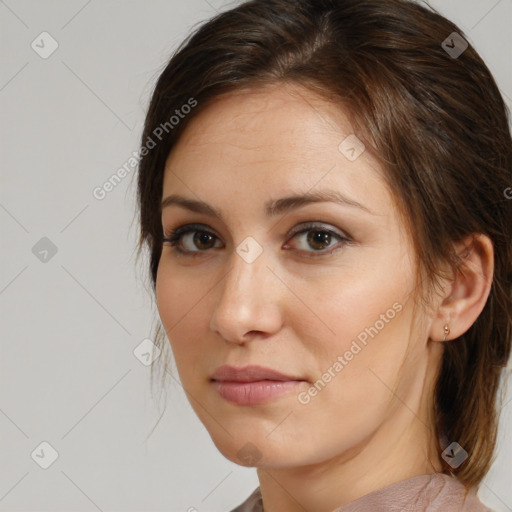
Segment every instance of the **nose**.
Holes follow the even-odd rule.
[[[234,251],[230,260],[230,268],[216,290],[218,294],[212,314],[210,324],[212,331],[217,332],[229,343],[243,344],[256,336],[267,336],[279,331],[282,325],[282,319],[281,302],[285,287],[268,266],[268,260],[265,256],[265,250],[254,262],[248,263]]]

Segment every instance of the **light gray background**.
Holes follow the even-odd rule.
[[[91,191],[102,184],[137,151],[145,111],[153,84],[174,48],[196,24],[229,5],[221,0],[85,1],[0,0],[1,187],[0,192],[1,257],[0,294],[2,351],[0,361],[0,434],[1,438],[0,511],[159,511],[184,512],[194,507],[200,512],[229,510],[246,498],[258,484],[255,470],[239,467],[220,455],[191,409],[178,383],[169,380],[166,414],[145,443],[166,402],[151,398],[148,368],[132,352],[150,334],[154,309],[142,282],[143,272],[136,269],[134,251],[137,236],[134,171],[101,201],[94,198]],[[458,24],[468,35],[493,72],[510,106],[512,94],[512,0],[437,0],[431,4]],[[512,401],[503,410],[497,460],[481,488],[480,498],[497,512],[512,511],[512,435]],[[46,30],[59,43],[56,51],[44,60],[30,46]],[[44,263],[31,250],[42,237],[50,238],[58,252]],[[41,460],[51,452],[36,450],[44,440],[58,452],[58,459],[47,469],[42,469],[31,456],[35,449]]]

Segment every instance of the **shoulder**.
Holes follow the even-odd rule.
[[[442,473],[436,473],[424,480],[424,485],[419,493],[417,497],[418,510],[429,512],[493,512],[480,501],[475,490],[468,490],[455,476]]]
[[[494,512],[482,504],[474,491],[468,491],[464,485],[454,476],[441,473],[436,473],[417,476],[389,485],[368,494],[336,510],[335,512],[366,512],[370,509],[374,512],[395,512],[399,511],[416,512]]]

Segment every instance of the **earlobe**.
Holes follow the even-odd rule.
[[[454,270],[453,279],[447,288],[447,293],[439,305],[436,316],[432,321],[429,337],[432,340],[444,342],[460,337],[472,326],[485,307],[491,288],[494,271],[494,252],[492,242],[488,236],[483,234],[475,234],[456,244],[455,248],[460,262],[460,269]]]

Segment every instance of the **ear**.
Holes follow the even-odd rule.
[[[441,302],[438,307],[436,315],[433,320],[429,334],[430,339],[436,341],[446,341],[457,338],[466,332],[474,323],[483,310],[490,292],[494,271],[494,251],[492,241],[485,234],[474,234],[457,243],[454,248],[461,262],[460,270],[453,270],[453,280],[447,285]],[[449,331],[444,329],[447,324]]]

